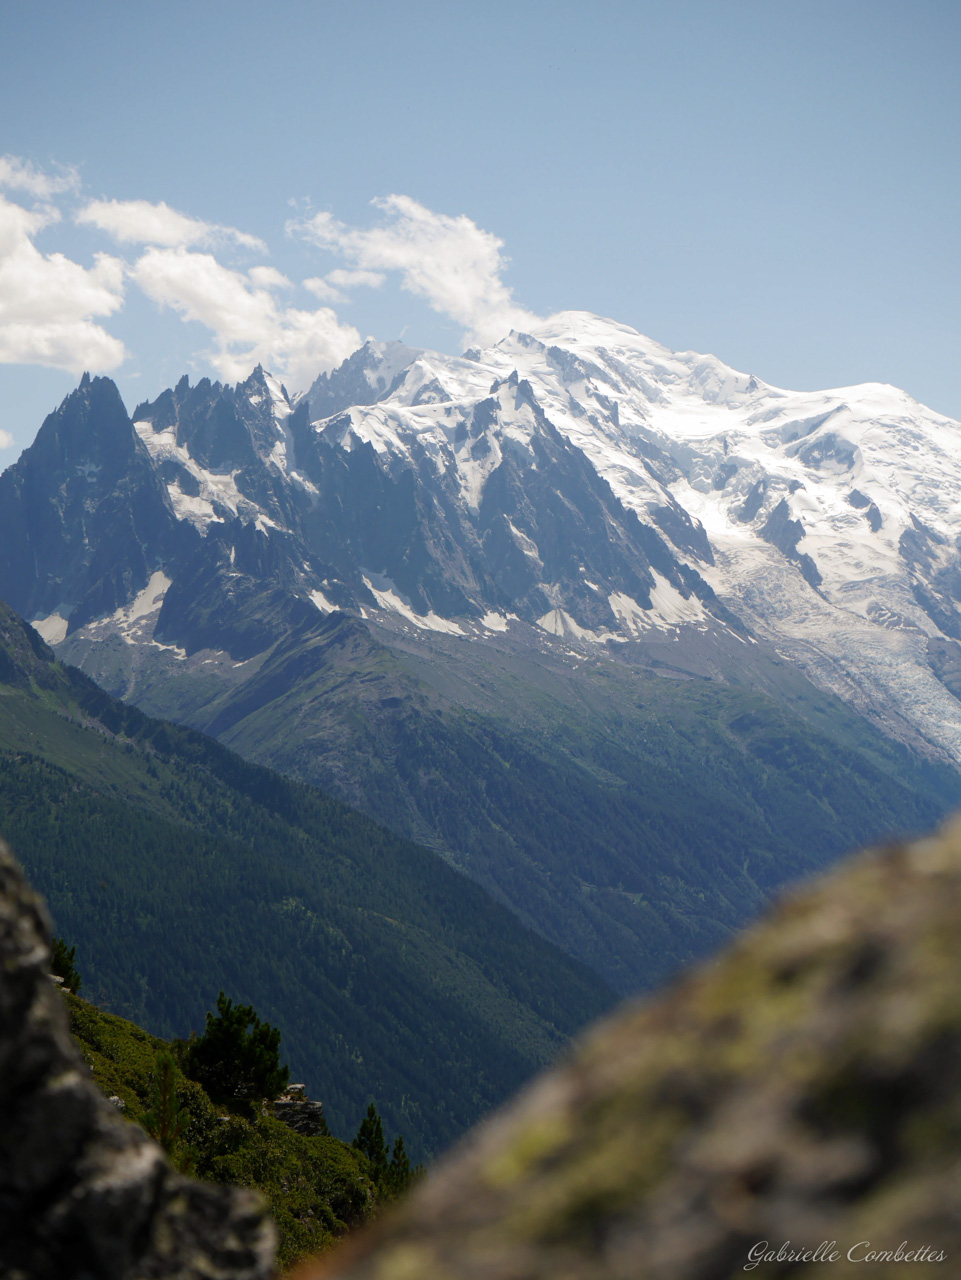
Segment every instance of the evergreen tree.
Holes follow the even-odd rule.
[[[389,1198],[396,1198],[405,1192],[410,1186],[417,1171],[411,1169],[409,1158],[407,1154],[402,1136],[398,1135],[395,1140],[390,1162],[386,1172],[384,1189],[386,1194]]]
[[[373,1102],[371,1102],[352,1145],[368,1158],[371,1168],[371,1177],[379,1186],[386,1176],[388,1168],[388,1150],[384,1135],[382,1121]]]
[[[199,1083],[213,1098],[273,1099],[283,1091],[289,1081],[289,1067],[279,1065],[280,1030],[261,1021],[252,1006],[236,1005],[221,991],[217,1000],[217,1014],[207,1013],[204,1035],[190,1041],[184,1054],[184,1073]]]
[[[83,982],[75,966],[76,952],[76,946],[68,948],[64,939],[57,937],[52,937],[52,954],[50,967],[51,973],[62,978],[64,988],[76,995]]]
[[[412,1168],[402,1136],[397,1135],[388,1161],[389,1148],[385,1138],[382,1120],[373,1101],[369,1106],[352,1145],[366,1157],[369,1163],[370,1176],[376,1187],[381,1200],[392,1200],[402,1195],[423,1172],[422,1167]]]
[[[143,1123],[147,1131],[159,1144],[178,1169],[185,1173],[191,1172],[194,1164],[194,1153],[187,1144],[186,1135],[189,1124],[189,1116],[183,1108],[177,1095],[177,1068],[173,1057],[170,1053],[160,1052],[157,1056],[151,1100],[151,1108],[144,1116]]]

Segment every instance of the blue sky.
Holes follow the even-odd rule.
[[[9,463],[86,367],[114,375],[130,408],[186,373],[234,378],[260,358],[296,388],[368,334],[456,352],[470,335],[487,341],[529,315],[581,308],[614,317],[675,348],[707,351],[774,384],[806,389],[869,380],[891,381],[937,409],[961,418],[959,191],[961,7],[953,0],[731,0],[573,4],[565,0],[461,3],[206,0],[128,3],[30,0],[0,18],[0,269],[0,455]]]

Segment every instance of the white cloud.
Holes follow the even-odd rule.
[[[217,348],[207,356],[223,378],[233,381],[246,376],[258,361],[296,387],[307,386],[320,371],[336,366],[361,344],[360,334],[351,326],[342,325],[333,311],[326,307],[310,311],[281,305],[276,296],[278,290],[291,287],[291,282],[271,267],[255,267],[246,273],[225,267],[213,255],[180,248],[149,248],[131,268],[131,276],[152,300],[179,313],[183,319],[198,321],[214,333]]]
[[[336,287],[350,288],[355,286],[378,287],[384,283],[386,278],[384,274],[376,271],[361,269],[350,270],[344,269],[335,269],[327,274],[325,278],[329,283]]]
[[[79,175],[74,167],[60,168],[56,174],[48,174],[29,161],[7,154],[0,157],[0,189],[21,191],[36,198],[49,199],[52,195],[77,189],[79,185]]]
[[[326,278],[312,277],[304,280],[302,284],[320,300],[325,302],[340,303],[348,301],[345,295],[338,289],[328,282]]]
[[[345,269],[334,269],[321,278],[310,278],[303,281],[304,286],[314,293],[320,300],[341,303],[349,300],[342,291],[356,286],[381,287],[387,278],[382,272],[360,269],[349,270]]]
[[[88,268],[60,253],[42,253],[34,244],[39,233],[61,219],[53,197],[79,190],[76,170],[45,172],[28,161],[10,155],[0,157],[0,363],[42,363],[74,372],[112,370],[125,359],[124,344],[97,322],[122,308],[126,281],[131,279],[156,303],[206,327],[214,336],[213,350],[203,353],[225,379],[242,378],[259,361],[295,386],[307,385],[321,370],[336,366],[361,343],[359,331],[341,322],[328,304],[301,309],[284,296],[296,284],[272,266],[256,265],[245,271],[226,266],[212,252],[224,247],[267,252],[262,240],[230,226],[210,223],[181,212],[160,201],[104,199],[85,202],[74,221],[110,235],[117,243],[138,246],[132,266],[105,252]],[[383,215],[379,226],[368,229],[350,228],[325,212],[288,225],[288,231],[338,255],[342,265],[302,284],[323,304],[346,302],[345,291],[383,286],[388,273],[399,272],[401,287],[464,326],[469,341],[486,344],[535,319],[515,302],[504,280],[503,242],[467,217],[437,214],[406,195],[394,195],[373,202]],[[27,193],[23,205],[2,194],[4,190]]]
[[[0,363],[26,363],[46,365],[77,373],[85,370],[106,371],[117,367],[125,357],[124,344],[95,322],[95,318],[110,315],[121,307],[123,300],[123,263],[107,254],[98,254],[93,268],[86,268],[59,253],[42,254],[32,242],[38,232],[60,218],[56,210],[46,207],[30,211],[0,195]],[[51,189],[43,186],[45,178],[27,165],[27,176],[20,185],[36,180],[32,194],[48,195]]]
[[[241,247],[266,252],[266,246],[262,240],[229,226],[208,223],[181,213],[162,202],[154,204],[144,200],[123,201],[113,199],[88,202],[76,215],[77,223],[96,227],[120,242],[167,247],[207,247],[231,241]]]
[[[433,212],[410,197],[393,195],[372,202],[390,219],[386,224],[366,230],[348,227],[326,212],[288,223],[288,232],[307,238],[320,247],[343,256],[364,274],[399,270],[403,287],[464,326],[469,341],[487,344],[505,336],[509,329],[528,325],[535,317],[514,303],[511,291],[501,278],[507,264],[502,255],[503,242],[464,215],[455,217]],[[318,294],[321,287],[338,290],[337,270],[308,284]]]
[[[4,430],[0,430],[0,449],[5,449],[13,446],[14,442],[13,436],[8,432]]]
[[[275,288],[293,288],[292,282],[278,270],[272,267],[261,265],[249,269],[247,273],[250,280],[259,287],[268,289]]]

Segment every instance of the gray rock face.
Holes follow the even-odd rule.
[[[929,1274],[919,1262],[942,1262],[930,1275],[955,1275],[961,1255],[961,858],[961,822],[936,837],[860,857],[810,890],[789,899],[720,957],[653,1001],[627,1009],[590,1034],[564,1064],[546,1075],[442,1164],[396,1216],[298,1280],[733,1280],[737,1276],[856,1275],[861,1280]]]
[[[421,352],[398,341],[382,343],[369,341],[329,374],[322,374],[314,381],[307,394],[312,419],[316,420],[329,417],[357,404],[372,404],[386,397],[394,383]]]
[[[627,623],[610,598],[626,596],[634,613],[655,610],[659,582],[695,615],[742,630],[686,556],[710,563],[714,558],[704,530],[666,490],[652,514],[627,508],[577,445],[552,424],[528,382],[513,372],[490,383],[488,394],[454,402],[436,378],[397,391],[404,405],[435,408],[425,441],[405,428],[390,449],[363,415],[413,373],[418,353],[397,343],[369,345],[295,404],[261,367],[237,387],[185,379],[129,417],[110,379],[87,379],[44,424],[34,445],[0,477],[0,597],[40,624],[56,615],[68,622],[67,635],[102,624],[131,605],[157,572],[167,581],[152,599],[164,601],[150,639],[191,653],[209,647],[242,662],[267,650],[296,621],[336,609],[383,614],[401,628],[408,608],[421,618],[480,620],[501,612],[556,634],[634,637],[640,623]],[[673,465],[658,453],[651,466]]]
[[[60,611],[74,629],[123,605],[145,586],[152,572],[184,541],[162,481],[133,427],[114,383],[107,378],[85,379],[45,421],[32,446],[0,476],[0,579],[3,597],[24,616],[37,617]]]
[[[175,1172],[143,1130],[124,1121],[113,1104],[98,1092],[70,1035],[62,999],[48,975],[49,929],[43,906],[27,886],[7,847],[0,842],[0,1279],[5,1280],[135,1280],[264,1280],[271,1275],[275,1233],[254,1193],[192,1182]]]
[[[272,1104],[275,1116],[295,1132],[307,1136],[327,1136],[329,1131],[326,1121],[322,1102],[312,1101],[308,1098],[304,1084],[295,1084],[289,1086],[285,1093]]]

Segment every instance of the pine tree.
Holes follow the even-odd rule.
[[[382,1121],[373,1102],[371,1102],[352,1145],[368,1158],[370,1163],[372,1179],[379,1187],[385,1178],[388,1168],[388,1150],[384,1135]]]
[[[177,1070],[173,1055],[161,1051],[157,1056],[151,1100],[151,1109],[144,1115],[143,1122],[145,1129],[159,1144],[171,1160],[181,1172],[188,1173],[192,1171],[195,1155],[185,1140],[190,1118],[182,1107],[177,1094]]]
[[[185,1074],[199,1083],[213,1098],[274,1099],[283,1091],[289,1081],[289,1068],[279,1064],[280,1031],[261,1021],[252,1006],[236,1005],[221,991],[217,1000],[217,1014],[207,1013],[204,1035],[190,1041],[185,1051],[183,1065]]]
[[[78,992],[82,983],[80,975],[75,966],[76,952],[76,946],[68,948],[64,939],[57,937],[52,937],[52,953],[50,967],[51,973],[62,978],[64,988],[74,994]]]
[[[385,1181],[385,1192],[391,1198],[396,1198],[405,1192],[413,1181],[414,1172],[411,1168],[402,1136],[398,1135],[395,1140],[389,1166],[386,1172]]]

